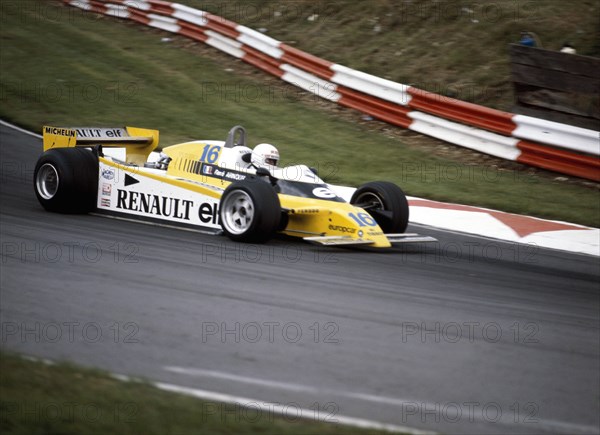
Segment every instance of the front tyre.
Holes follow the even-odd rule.
[[[272,237],[280,226],[281,210],[279,199],[276,192],[270,184],[258,179],[253,179],[249,181],[232,183],[224,192],[220,202],[219,212],[221,225],[224,232],[229,238],[235,241],[255,243],[264,243]]]
[[[373,217],[384,233],[404,233],[407,227],[409,218],[409,209],[408,202],[404,193],[398,186],[392,183],[383,181],[365,183],[356,190],[351,199],[350,203],[356,206],[364,209]]]
[[[99,166],[97,157],[90,149],[72,148],[58,148],[46,151],[38,160],[34,172],[34,189],[39,202],[48,211],[63,213],[88,213],[96,208],[98,185],[98,174]]]

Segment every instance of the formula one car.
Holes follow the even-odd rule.
[[[44,152],[38,160],[34,174],[34,189],[39,202],[48,211],[64,213],[82,213],[95,212],[125,218],[188,227],[212,233],[223,233],[235,241],[261,243],[280,233],[323,245],[369,246],[384,249],[395,243],[436,241],[430,237],[404,233],[408,225],[409,211],[407,199],[400,188],[389,182],[372,182],[355,189],[327,184],[317,176],[317,171],[302,164],[282,168],[255,166],[251,160],[252,150],[246,146],[246,131],[239,125],[230,130],[226,141],[204,140],[187,142],[167,147],[157,153],[159,131],[129,127],[109,128],[67,128],[43,127]]]

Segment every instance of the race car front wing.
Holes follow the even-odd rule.
[[[362,239],[358,239],[347,236],[315,236],[313,237],[305,237],[303,240],[319,245],[332,246],[357,246],[364,245],[364,246],[373,245],[374,241]],[[437,239],[429,236],[424,236],[414,233],[407,233],[403,234],[385,234],[389,242],[392,244],[421,243],[437,242]]]

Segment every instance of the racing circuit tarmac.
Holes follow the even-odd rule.
[[[600,367],[600,269],[597,258],[420,228],[408,229],[439,238],[439,244],[404,247],[383,253],[315,247],[296,240],[279,239],[262,246],[237,244],[223,237],[92,216],[59,215],[45,212],[36,200],[32,186],[33,169],[42,149],[40,139],[0,126],[1,180],[0,216],[2,348],[38,357],[64,360],[152,380],[321,411],[322,420],[335,421],[337,414],[450,434],[599,433]]]

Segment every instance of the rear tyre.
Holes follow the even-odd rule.
[[[254,243],[263,243],[270,239],[279,228],[281,219],[281,208],[277,194],[271,185],[261,180],[253,179],[249,181],[232,183],[225,191],[220,202],[219,212],[221,225],[224,232],[229,238],[235,241]]]
[[[34,172],[34,189],[39,202],[46,210],[61,213],[88,213],[96,208],[98,185],[98,174],[99,166],[97,157],[90,149],[72,148],[58,148],[46,151],[38,160]]]
[[[364,209],[371,215],[382,229],[384,233],[404,233],[407,227],[409,218],[409,209],[408,202],[404,193],[398,186],[392,183],[383,181],[365,183],[356,190],[351,199],[350,203]]]

